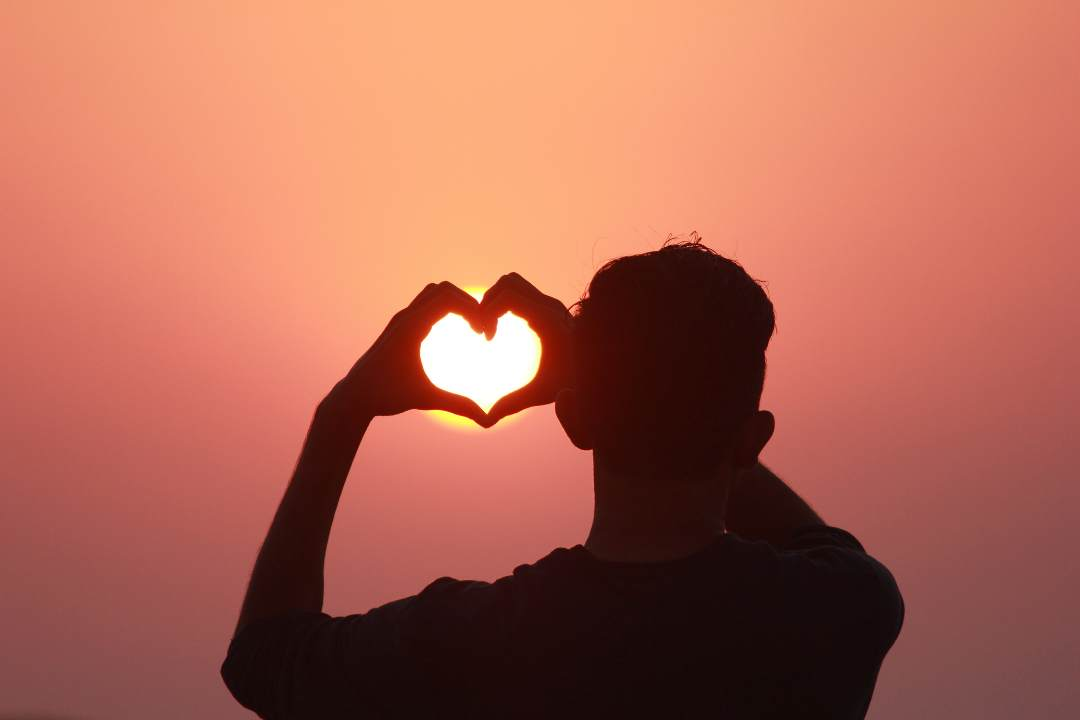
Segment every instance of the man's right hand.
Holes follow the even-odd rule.
[[[525,319],[541,339],[541,359],[536,377],[527,385],[499,399],[488,413],[487,425],[493,425],[502,418],[530,407],[551,403],[560,390],[574,386],[574,365],[571,334],[573,318],[561,301],[543,293],[517,273],[511,272],[498,280],[485,294],[479,306],[488,330],[493,332],[498,317],[509,311]]]

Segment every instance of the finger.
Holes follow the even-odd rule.
[[[566,308],[560,305],[539,304],[510,292],[501,294],[500,298],[484,309],[484,322],[492,325],[485,325],[486,330],[489,326],[493,333],[497,328],[498,320],[509,312],[525,320],[528,324],[540,337],[542,343],[551,342],[564,328],[568,328],[569,316]]]
[[[499,317],[509,311],[519,315],[532,325],[544,328],[554,322],[563,320],[568,314],[566,307],[557,299],[543,294],[523,279],[505,276],[485,296],[480,306],[484,317],[485,328],[494,332]]]
[[[490,305],[506,292],[510,291],[518,293],[526,297],[533,297],[540,298],[545,296],[534,286],[517,273],[512,272],[500,277],[485,293],[481,302],[482,307]]]
[[[439,283],[428,283],[409,304],[409,307],[413,307],[432,292],[438,288]]]
[[[487,413],[487,420],[492,426],[503,418],[539,404],[547,404],[536,402],[535,390],[527,385],[500,398]]]
[[[515,272],[510,272],[500,277],[498,281],[485,293],[485,298],[498,293],[503,289],[508,287],[515,288],[526,293],[533,293],[539,296],[543,296],[543,293],[534,285],[519,274]]]
[[[519,310],[518,314],[527,319],[531,316],[535,316],[539,319],[550,316],[554,313],[566,313],[566,308],[559,302],[546,296],[537,296],[531,293],[521,291],[520,289],[507,287],[490,299],[485,296],[485,301],[481,306],[486,319],[496,319],[507,311]]]
[[[496,312],[496,303],[505,303],[504,295],[508,292],[513,292],[527,296],[542,293],[516,272],[512,272],[502,276],[486,291],[480,303],[485,315],[485,333],[489,339],[496,333],[498,319],[504,312]]]
[[[444,410],[470,419],[483,427],[490,427],[488,416],[474,401],[466,397],[436,388],[432,388],[430,399],[421,409],[436,410]]]
[[[521,298],[525,301],[534,303],[539,307],[546,307],[566,311],[565,307],[558,299],[545,294],[517,273],[510,273],[500,278],[485,294],[481,306],[497,304],[503,295],[509,293]]]
[[[449,282],[444,282],[426,287],[405,311],[406,320],[415,326],[428,327],[449,313],[457,313],[464,317],[477,332],[483,329],[479,303],[468,293]]]
[[[428,295],[437,287],[437,283],[429,283],[420,291],[408,305],[394,314],[389,321],[388,326],[395,326],[400,324],[408,315],[412,308],[416,306],[424,297]]]
[[[421,308],[432,301],[434,299],[450,295],[457,295],[470,298],[472,297],[452,283],[448,281],[443,281],[439,283],[429,283],[413,300],[406,309],[413,310]]]

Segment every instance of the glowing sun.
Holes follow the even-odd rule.
[[[462,316],[452,313],[437,322],[420,345],[421,364],[430,381],[439,388],[471,398],[486,412],[503,396],[529,383],[538,371],[541,354],[540,339],[523,318],[507,312],[498,319],[496,333],[490,341],[482,334],[476,333]],[[466,291],[480,300],[484,291],[473,287],[466,287]],[[447,413],[438,413],[440,417],[448,416],[463,420]]]

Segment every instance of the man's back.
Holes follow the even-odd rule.
[[[904,607],[892,577],[845,532],[830,528],[811,506],[758,460],[775,429],[775,416],[760,407],[767,345],[776,325],[772,305],[762,286],[740,266],[694,239],[611,261],[597,271],[574,313],[514,272],[503,276],[478,301],[450,283],[430,284],[401,312],[319,405],[293,474],[255,563],[223,674],[235,697],[267,718],[384,717],[612,717],[863,717],[883,658],[899,632]],[[488,428],[515,411],[551,403],[572,445],[592,453],[594,512],[584,545],[558,551],[491,584],[440,579],[419,594],[352,617],[322,615],[324,559],[334,514],[362,437],[373,419],[413,409],[448,409]],[[423,375],[419,346],[436,321],[453,311],[479,331],[491,332],[508,311],[523,317],[542,339],[543,357],[534,379],[484,411],[471,400],[436,387]]]
[[[360,717],[373,710],[377,716],[560,717],[664,717],[707,714],[717,717],[863,717],[881,661],[898,634],[903,614],[902,600],[889,572],[865,553],[854,538],[842,530],[815,525],[796,533],[784,549],[727,535],[689,557],[662,563],[601,562],[581,546],[560,550],[491,584],[441,578],[418,594],[352,617],[334,618],[315,613],[300,613],[250,626],[235,639],[223,669],[226,682],[243,703],[267,717]]]

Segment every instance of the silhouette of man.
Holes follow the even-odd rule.
[[[775,428],[773,415],[758,408],[765,372],[765,350],[774,329],[773,306],[762,289],[742,268],[695,240],[612,261],[598,272],[573,313],[514,273],[501,278],[479,303],[450,283],[430,285],[393,319],[372,347],[320,403],[290,483],[260,552],[221,675],[238,702],[267,718],[452,717],[589,717],[856,718],[865,716],[881,662],[901,630],[903,602],[891,574],[846,531],[830,526],[757,459]],[[441,578],[414,595],[356,615],[335,618],[322,613],[324,556],[335,508],[361,439],[372,418],[416,408],[451,410],[487,426],[522,408],[551,402],[572,444],[593,454],[596,513],[585,544],[561,549],[492,583]],[[420,366],[418,347],[432,323],[452,311],[490,335],[497,318],[509,309],[528,320],[542,338],[542,363],[535,381],[485,413],[469,400],[432,387]]]

